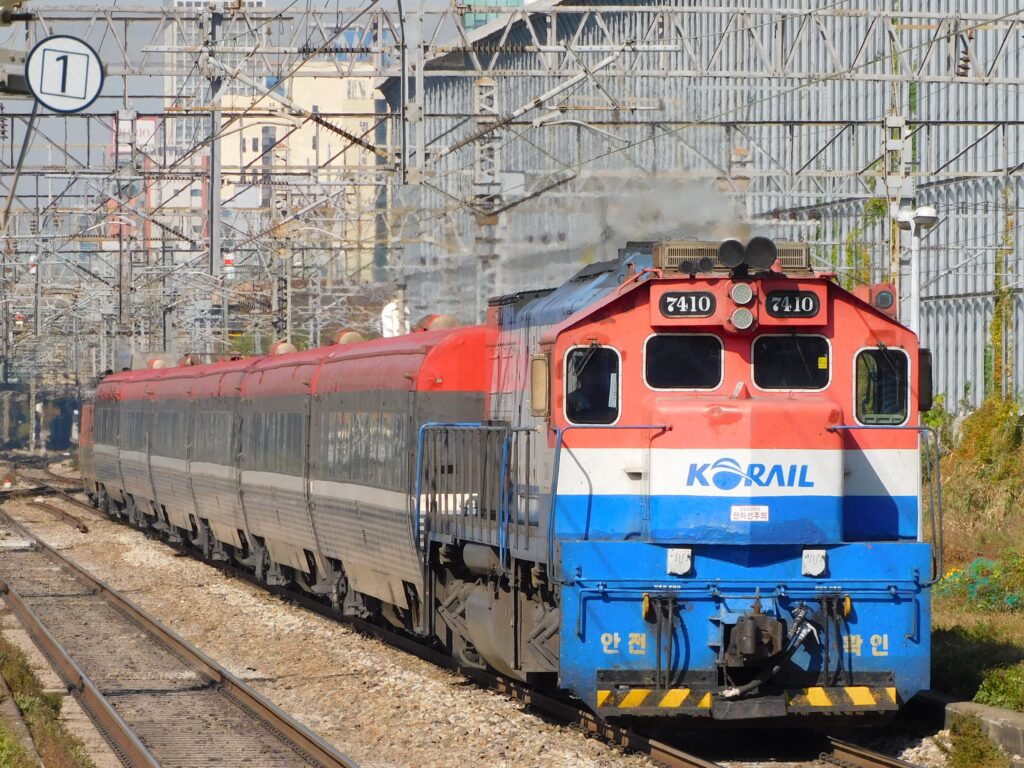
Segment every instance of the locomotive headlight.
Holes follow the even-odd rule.
[[[754,316],[750,309],[741,307],[732,312],[731,321],[734,327],[742,331],[750,329],[754,323]]]
[[[745,283],[737,283],[732,288],[730,292],[731,299],[738,305],[748,305],[753,299],[753,290],[749,284]]]

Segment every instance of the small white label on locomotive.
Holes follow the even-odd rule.
[[[667,565],[666,570],[668,575],[685,576],[690,573],[692,566],[692,548],[671,548],[667,550]]]
[[[766,505],[732,505],[730,517],[731,521],[744,522],[765,522],[769,521],[769,507]]]

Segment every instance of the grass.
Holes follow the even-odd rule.
[[[955,446],[948,447],[942,465],[945,524],[946,555],[949,562],[966,564],[978,557],[997,558],[1006,546],[1005,532],[1024,529],[1024,432],[1017,402],[999,397],[988,397],[979,408],[961,423]]]
[[[1012,762],[986,734],[979,719],[972,716],[957,716],[950,724],[949,742],[937,744],[949,759],[950,768],[1011,768]]]
[[[0,766],[7,768],[39,768],[28,751],[6,725],[0,719]]]
[[[87,753],[82,743],[67,730],[60,718],[62,698],[61,694],[45,692],[39,679],[28,663],[24,653],[0,634],[0,673],[6,681],[22,714],[43,764],[48,768],[95,768],[95,764]],[[7,766],[5,762],[0,761],[0,765]]]
[[[924,418],[939,431],[945,449],[942,465],[947,576],[933,591],[933,630],[932,683],[934,688],[967,700],[1024,711],[1024,545],[1017,544],[1009,533],[1024,529],[1024,427],[1017,402],[989,396],[979,409],[963,420],[954,441],[951,417],[940,409]]]

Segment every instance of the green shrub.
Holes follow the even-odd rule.
[[[1012,762],[986,734],[979,719],[973,716],[956,716],[949,725],[950,737],[947,743],[938,742],[939,747],[948,756],[950,768],[1011,768]]]
[[[996,668],[987,672],[973,700],[979,703],[1020,711],[1024,711],[1024,662],[1012,666]]]

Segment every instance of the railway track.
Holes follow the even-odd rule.
[[[917,768],[911,764],[893,757],[871,750],[862,746],[832,738],[830,738],[832,752],[822,754],[819,758],[819,762],[831,766],[838,766],[842,768]]]
[[[27,503],[35,508],[41,509],[52,515],[83,533],[88,533],[89,529],[86,523],[80,518],[53,504],[38,499]]]
[[[124,762],[129,766],[198,768],[208,766],[322,766],[326,768],[356,768],[353,762],[121,595],[43,542],[0,511],[0,526],[24,538],[28,545],[0,550],[0,587],[5,603],[17,616]]]
[[[16,467],[17,474],[23,478],[32,482],[45,486],[49,486],[58,489],[70,490],[74,489],[81,490],[82,486],[80,482],[73,479],[62,476],[55,473],[45,466],[37,468],[33,467],[27,468],[19,464]]]

